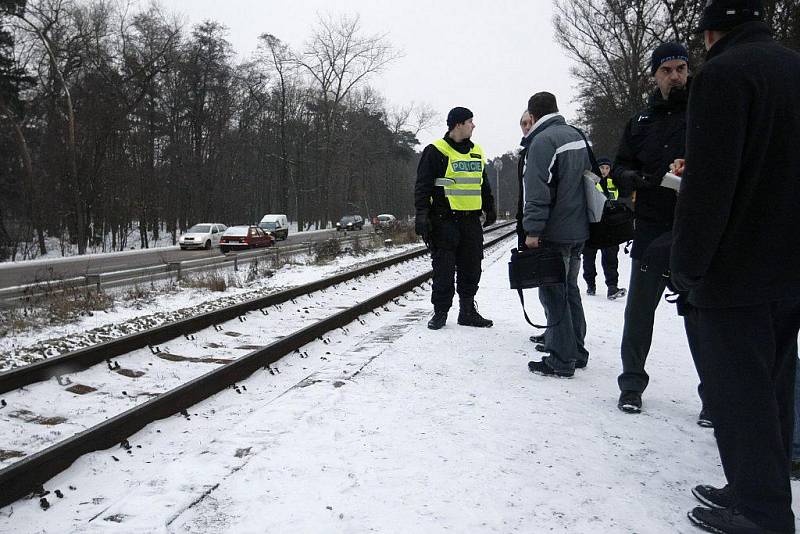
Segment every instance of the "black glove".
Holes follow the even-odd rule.
[[[422,237],[423,241],[427,243],[429,240],[431,232],[431,223],[427,212],[417,212],[415,220],[415,233]]]
[[[614,181],[616,185],[628,193],[629,193],[635,190],[652,188],[658,185],[652,177],[648,176],[642,176],[638,171],[628,170],[622,172],[618,178]]]
[[[702,277],[672,271],[670,275],[670,287],[679,292],[684,293],[698,286],[702,282]]]
[[[485,213],[485,220],[483,226],[484,228],[492,225],[496,222],[497,218],[497,214],[494,208],[488,208]]]

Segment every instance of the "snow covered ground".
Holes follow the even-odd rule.
[[[82,317],[77,322],[59,325],[33,328],[7,336],[0,336],[0,372],[43,359],[45,355],[51,357],[188,316],[209,311],[291,287],[302,285],[377,260],[402,253],[420,245],[412,244],[368,251],[362,255],[342,255],[334,261],[323,265],[316,265],[306,256],[296,256],[291,264],[284,265],[275,271],[273,276],[247,281],[251,264],[236,272],[230,268],[217,270],[217,273],[236,279],[239,287],[230,286],[223,294],[206,289],[177,286],[171,289],[169,280],[153,284],[156,289],[148,298],[132,300],[119,299],[113,308]],[[113,293],[124,295],[127,289],[123,288]],[[146,282],[143,289],[150,288]]]
[[[695,533],[684,514],[697,504],[688,490],[695,484],[723,482],[712,432],[697,426],[696,378],[680,320],[665,302],[660,306],[648,369],[651,379],[641,416],[626,415],[616,410],[619,345],[624,302],[585,296],[590,364],[569,381],[529,374],[525,363],[535,354],[515,293],[507,289],[506,260],[512,240],[487,252],[478,300],[481,312],[496,322],[490,330],[456,326],[454,312],[445,328],[434,333],[424,326],[430,311],[429,288],[410,295],[379,315],[330,334],[329,343],[317,342],[304,349],[309,358],[293,353],[277,364],[281,374],[257,373],[239,385],[247,390],[222,392],[189,410],[189,417],[177,416],[152,424],[129,439],[132,449],[115,448],[87,455],[45,485],[50,509],[42,511],[38,499],[24,499],[0,510],[0,532],[349,533],[378,532],[539,533]],[[530,310],[538,319],[543,316],[531,291]],[[621,257],[622,280],[628,279],[629,259]]]

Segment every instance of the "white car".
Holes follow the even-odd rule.
[[[180,236],[179,241],[179,245],[182,250],[193,248],[200,248],[208,250],[213,246],[218,246],[222,233],[228,228],[220,223],[200,223],[193,226]]]

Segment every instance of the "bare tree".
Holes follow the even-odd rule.
[[[362,36],[359,16],[329,16],[320,16],[312,37],[301,54],[296,55],[296,61],[311,77],[315,83],[319,100],[315,108],[318,118],[318,124],[324,131],[322,143],[322,175],[318,184],[318,199],[323,207],[321,224],[326,225],[331,219],[331,206],[330,201],[332,165],[337,143],[335,123],[340,118],[342,104],[351,91],[367,81],[369,77],[379,72],[400,55],[391,45],[384,35]]]

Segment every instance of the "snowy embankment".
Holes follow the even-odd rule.
[[[70,323],[27,330],[10,336],[0,336],[0,371],[35,362],[46,357],[51,357],[157,326],[276,292],[280,290],[305,284],[363,264],[401,253],[419,246],[415,244],[375,250],[362,255],[343,255],[331,263],[320,265],[313,265],[308,257],[297,257],[294,263],[285,265],[274,271],[273,276],[248,281],[249,267],[234,273],[230,268],[216,271],[237,278],[238,287],[228,287],[224,294],[206,289],[177,286],[171,287],[169,282],[155,284],[158,290],[146,297],[120,301],[110,310],[98,311]]]
[[[413,292],[378,316],[365,316],[365,326],[357,323],[307,347],[308,359],[294,354],[277,363],[281,374],[256,373],[243,383],[247,390],[222,392],[189,410],[189,417],[177,416],[152,424],[129,439],[131,450],[116,448],[87,455],[45,485],[45,490],[63,492],[64,498],[46,495],[51,507],[43,512],[37,499],[26,499],[0,510],[0,532],[186,532],[209,533],[317,532],[624,533],[695,533],[684,513],[697,504],[688,490],[696,483],[721,484],[723,477],[711,431],[697,427],[696,375],[687,349],[682,324],[672,307],[663,302],[657,314],[655,339],[647,367],[651,377],[642,415],[627,415],[616,410],[619,345],[624,302],[584,296],[588,327],[589,366],[568,381],[529,374],[525,363],[535,354],[515,293],[507,289],[506,262],[511,240],[487,252],[478,300],[481,312],[496,322],[491,330],[458,327],[453,311],[446,327],[435,333],[424,328],[430,311],[429,290]],[[534,292],[530,292],[530,311],[542,318]],[[626,280],[630,260],[621,257],[621,279]]]

